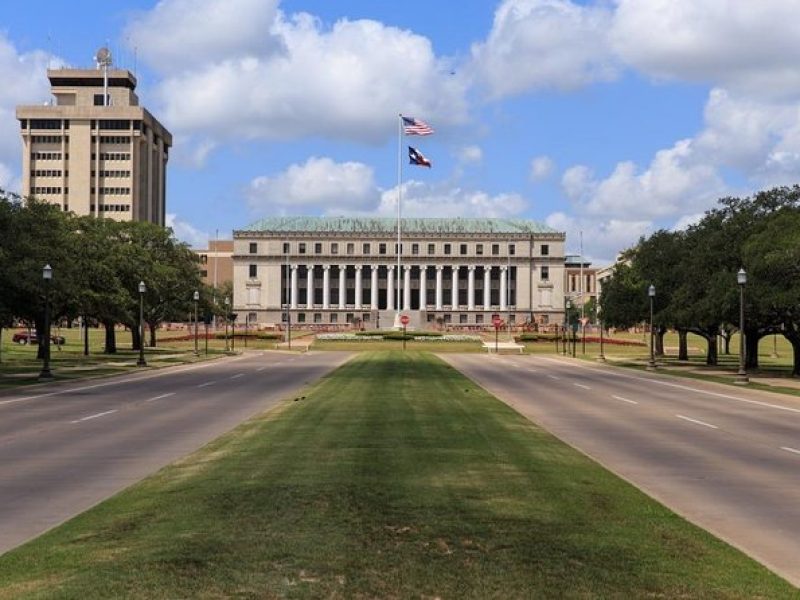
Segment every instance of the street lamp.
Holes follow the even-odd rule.
[[[230,299],[227,295],[224,299],[225,315],[225,351],[228,352],[230,351],[228,335],[228,320]]]
[[[141,280],[138,285],[138,289],[140,298],[140,313],[139,318],[140,340],[139,358],[137,362],[137,366],[147,366],[144,356],[144,343],[145,335],[143,313],[143,300],[146,289],[145,283]]]
[[[745,269],[741,268],[737,273],[737,280],[740,290],[740,300],[739,349],[739,369],[736,377],[734,381],[735,384],[744,385],[749,383],[749,379],[745,367],[745,354],[744,331],[744,291],[747,280]]]
[[[49,289],[53,271],[50,265],[48,264],[43,268],[42,275],[44,281],[45,295],[45,304],[44,327],[43,338],[42,342],[43,346],[43,356],[44,362],[39,377],[41,379],[51,379],[53,376],[50,369],[50,318],[49,295]]]
[[[652,283],[648,289],[648,293],[650,304],[650,358],[647,366],[647,370],[656,370],[656,365],[654,355],[654,349],[653,310],[654,300],[656,293],[655,287]]]
[[[600,331],[600,353],[598,357],[598,361],[606,361],[606,358],[604,354],[604,335],[603,328],[604,326],[602,318],[600,314],[600,310],[598,305],[597,315]]]
[[[199,356],[198,343],[198,303],[200,296],[199,291],[195,290],[193,294],[194,306],[194,352],[195,356]]]
[[[572,306],[570,299],[565,299],[565,307],[564,326],[563,349],[563,354],[566,356],[568,352],[568,336],[569,316],[569,312]]]

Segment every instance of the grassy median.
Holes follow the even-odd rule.
[[[634,598],[796,598],[797,590],[739,552],[693,526],[541,430],[431,355],[407,352],[382,352],[362,354],[294,400],[245,424],[209,446],[29,544],[0,558],[0,597],[110,597],[469,598]]]

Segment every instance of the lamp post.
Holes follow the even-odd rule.
[[[569,312],[572,306],[570,299],[565,299],[565,308],[564,327],[563,350],[563,354],[566,356],[568,353],[568,349],[569,335],[568,331],[569,327]]]
[[[49,293],[50,282],[52,279],[52,268],[48,263],[43,269],[42,274],[45,292],[45,303],[44,326],[43,339],[41,343],[43,344],[43,356],[44,362],[39,377],[41,379],[51,379],[53,376],[50,369],[50,311],[49,302],[50,304]]]
[[[600,333],[600,353],[597,360],[605,362],[606,360],[604,353],[604,334],[603,329],[604,325],[600,311],[599,303],[598,302],[597,311],[597,317],[599,325]]]
[[[740,312],[739,335],[739,368],[734,384],[745,385],[749,383],[749,379],[745,367],[744,315],[744,291],[747,280],[745,269],[741,268],[737,273],[737,280],[740,290]]]
[[[225,310],[225,351],[228,352],[230,351],[228,335],[228,322],[229,308],[230,300],[228,296],[226,296],[223,301]]]
[[[147,366],[144,356],[144,343],[145,335],[143,313],[143,300],[146,289],[146,284],[141,280],[138,285],[138,289],[140,298],[140,312],[139,319],[140,339],[139,358],[137,362],[137,366]]]
[[[651,284],[648,289],[648,293],[650,305],[650,358],[647,366],[647,370],[656,370],[656,365],[654,355],[654,341],[653,318],[654,310],[653,312],[654,298],[656,294],[655,286]]]
[[[198,343],[198,302],[200,296],[199,291],[195,290],[193,294],[194,308],[194,352],[195,356],[199,356]]]

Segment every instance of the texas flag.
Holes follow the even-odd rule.
[[[416,149],[410,146],[408,148],[410,164],[421,166],[424,166],[430,168],[432,165],[431,161],[427,159],[424,155]]]

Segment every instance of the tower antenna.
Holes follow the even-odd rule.
[[[104,76],[104,95],[103,106],[109,106],[108,87],[108,70],[112,63],[112,54],[106,45],[97,50],[95,57],[95,61],[98,69],[102,69]]]

